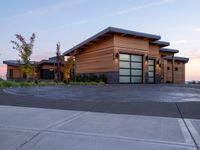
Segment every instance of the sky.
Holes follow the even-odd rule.
[[[0,77],[5,77],[6,70],[6,66],[2,64],[3,60],[19,59],[17,51],[12,49],[13,45],[9,42],[15,39],[15,34],[22,34],[28,40],[33,32],[36,34],[36,39],[31,59],[36,60],[47,59],[47,58],[55,55],[56,47],[56,43],[60,41],[62,53],[89,37],[110,26],[154,34],[160,35],[162,36],[162,40],[171,42],[170,48],[179,49],[180,53],[176,56],[190,57],[190,61],[186,66],[186,80],[200,80],[200,0],[120,0],[50,0],[0,0]]]

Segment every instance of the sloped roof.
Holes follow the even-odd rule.
[[[2,62],[4,63],[2,64],[6,64],[10,66],[19,66],[19,63],[22,64],[23,64],[25,63],[21,61],[19,62],[19,60],[6,60]],[[30,65],[36,65],[40,62],[34,61],[29,62],[32,64]]]
[[[48,64],[55,64],[56,63],[56,59],[52,59],[52,57],[47,60],[44,59],[40,61],[31,61],[31,65],[35,65]],[[19,66],[19,60],[6,60],[2,62],[4,63],[2,64],[6,64],[10,66]],[[20,62],[20,64],[25,64],[22,62]]]
[[[180,51],[176,49],[165,48],[161,48],[160,51],[163,52],[176,53],[178,53]]]
[[[53,59],[49,59],[47,60],[42,60],[39,62],[39,66],[41,64],[55,64],[56,62],[57,61]]]
[[[151,40],[152,41],[156,41],[161,39],[161,36],[152,34],[145,33],[139,32],[128,30],[123,29],[119,28],[111,27],[109,27],[91,37],[77,45],[63,53],[64,57],[66,55],[68,55],[75,50],[81,47],[98,38],[102,37],[107,34],[112,33],[114,33],[126,35],[137,37],[146,38]]]
[[[174,59],[175,61],[179,61],[187,63],[189,60],[189,58],[183,57],[174,56]],[[173,56],[166,56],[164,57],[163,58],[163,59],[170,60],[172,60],[173,58]]]

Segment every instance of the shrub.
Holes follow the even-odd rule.
[[[102,74],[102,75],[88,74],[81,74],[76,76],[76,80],[74,81],[83,82],[102,82],[106,83],[107,81],[106,76]]]
[[[16,87],[21,85],[17,82],[15,81],[14,81],[0,81],[0,86],[1,88],[10,87]]]
[[[27,86],[32,86],[37,85],[33,82],[19,82],[19,85],[25,87],[23,86],[29,87]]]

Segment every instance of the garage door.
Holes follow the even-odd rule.
[[[148,83],[155,83],[155,60],[153,59],[149,59],[148,62]]]
[[[142,83],[143,66],[143,56],[139,55],[122,54],[120,54],[120,66],[119,75],[120,83]]]

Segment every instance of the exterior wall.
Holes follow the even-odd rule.
[[[40,69],[55,69],[55,66],[53,65],[48,64],[44,64],[40,66]]]
[[[21,77],[20,70],[19,72],[19,67],[9,66],[7,66],[7,79],[20,79]],[[13,71],[13,77],[10,77],[10,72],[11,68]]]
[[[174,53],[164,52],[160,52],[160,57],[161,57],[164,56],[162,57],[169,56],[174,56]]]
[[[162,77],[161,72],[161,68],[160,63],[161,65],[160,56],[160,47],[155,45],[150,45],[149,47],[148,56],[149,58],[153,58],[155,61],[155,83],[161,83]],[[147,66],[148,67],[147,65],[146,68],[147,70],[144,71],[148,71],[148,70]],[[157,61],[159,62],[157,65]]]
[[[114,46],[118,48],[121,48],[123,52],[134,53],[137,51],[141,52],[145,52],[149,50],[149,40],[147,40],[131,37],[122,36],[115,34],[114,37]],[[125,48],[124,50],[122,49]]]
[[[115,67],[117,64],[113,59],[114,48],[112,47],[114,46],[113,41],[113,37],[108,37],[110,38],[105,38],[105,39],[93,45],[92,45],[88,48],[81,51],[75,57],[75,70],[76,74],[87,73],[92,73],[109,72],[113,72],[118,71],[116,67]]]
[[[87,48],[80,50],[75,56],[75,74],[84,74],[91,73],[99,75],[102,74],[106,75],[109,83],[119,83],[119,59],[115,55],[121,53],[129,54],[142,55],[143,57],[143,83],[148,83],[148,62],[146,58],[153,59],[155,60],[155,83],[164,83],[173,82],[172,77],[172,72],[174,72],[174,83],[185,83],[185,64],[182,62],[175,62],[173,66],[179,70],[175,71],[172,71],[172,61],[164,60],[163,61],[162,57],[167,56],[172,56],[175,54],[164,52],[160,52],[160,47],[156,45],[151,45],[149,40],[145,39],[138,38],[125,36],[114,34],[113,36],[105,38]],[[167,69],[170,68],[170,70]]]
[[[185,82],[185,64],[181,62],[175,61],[174,68],[175,69],[174,72],[174,82],[180,84],[180,83],[184,84]],[[177,67],[178,70],[176,70]]]
[[[174,83],[180,84],[184,84],[185,82],[185,64],[183,62],[177,61],[174,62],[174,68],[172,68],[172,61],[168,60],[164,60],[164,81],[162,82],[167,83],[173,83],[173,77],[172,73],[174,73]],[[178,70],[175,69],[177,68]]]
[[[20,73],[19,67],[18,66],[16,67],[7,65],[7,79],[11,79],[18,80],[23,79],[23,73]],[[41,79],[41,70],[44,69],[49,69],[47,70],[53,69],[54,72],[55,66],[51,64],[44,64],[42,65],[38,68],[37,69],[37,78],[40,79]],[[10,69],[14,70],[13,71],[13,78],[10,77]],[[30,78],[34,78],[34,74],[33,76],[32,74]],[[63,71],[63,67],[61,67],[61,71]]]

